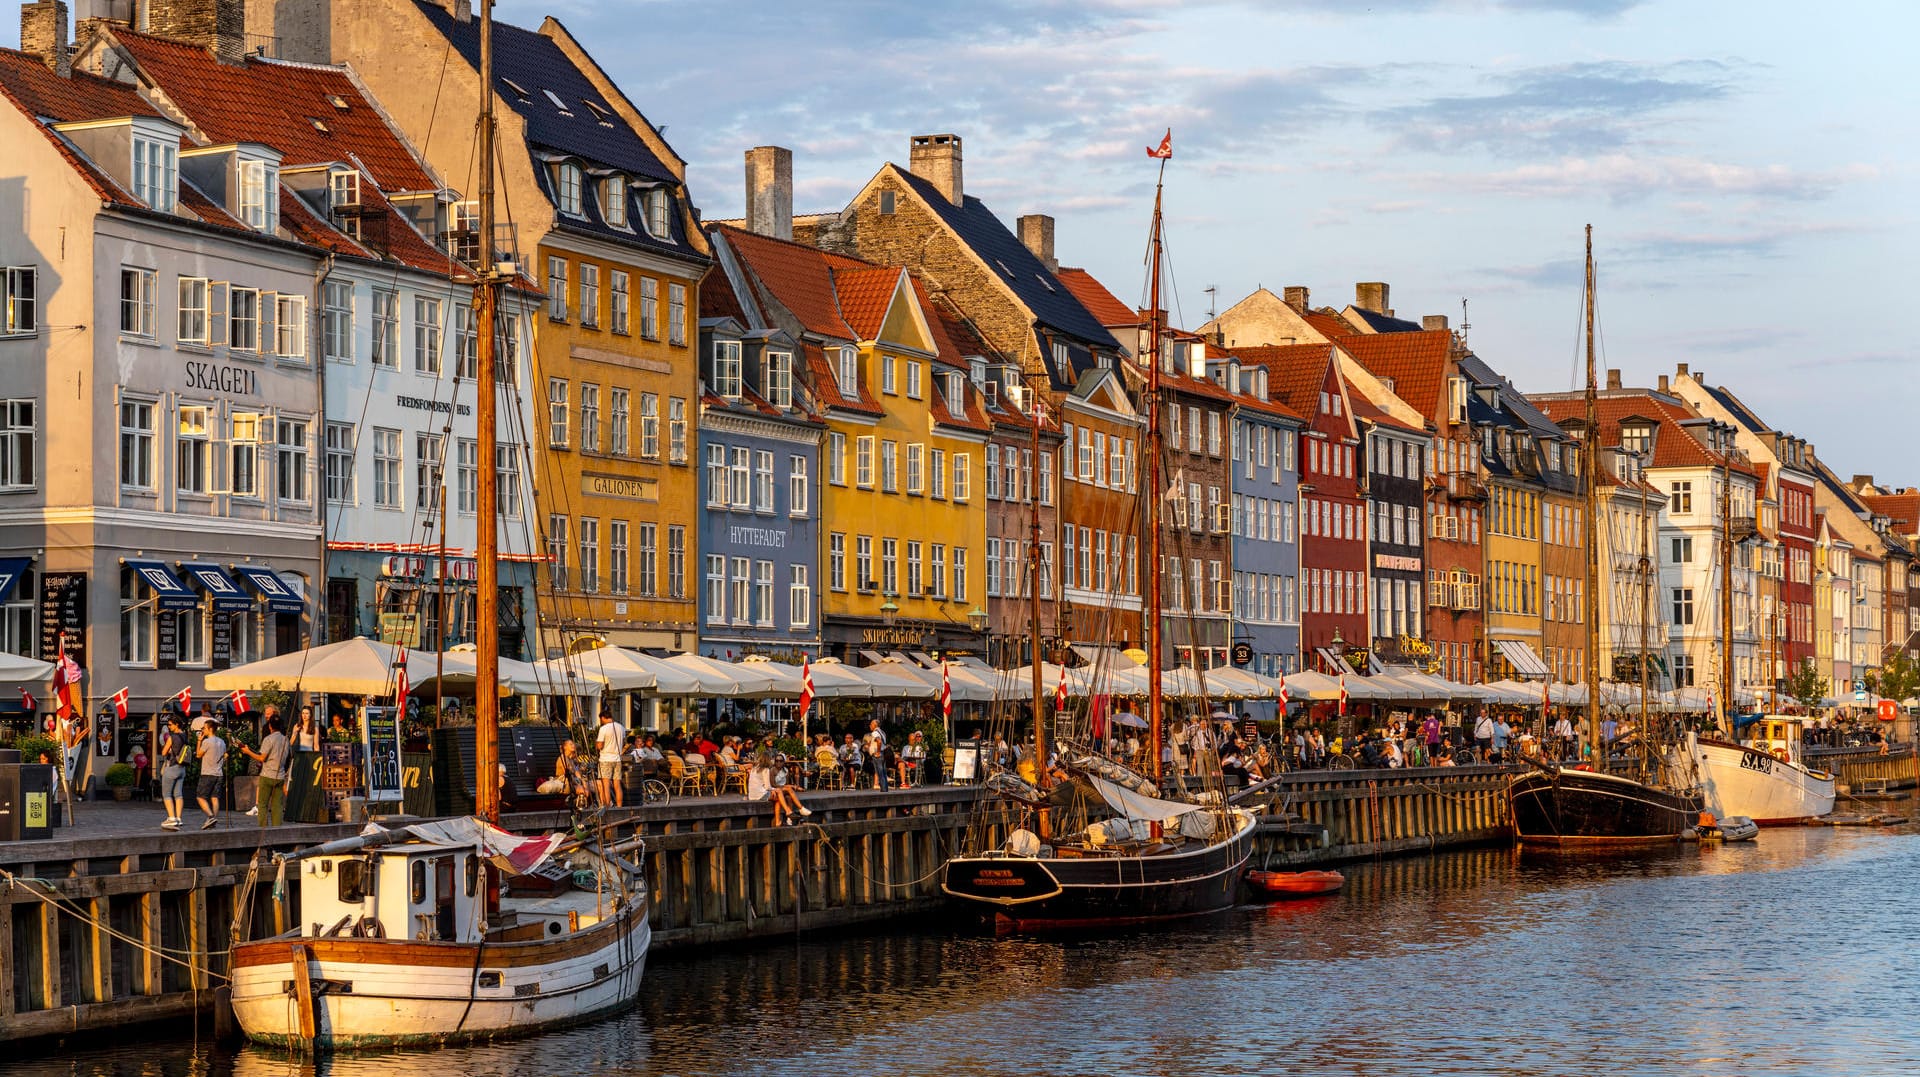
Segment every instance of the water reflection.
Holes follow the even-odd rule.
[[[1348,886],[1338,896],[1242,909],[1177,930],[1101,939],[996,939],[951,934],[939,918],[865,937],[809,938],[655,961],[637,1009],[614,1020],[518,1043],[326,1060],[318,1069],[329,1077],[396,1077],[430,1068],[438,1074],[726,1075],[1005,1074],[1663,1074],[1912,1073],[1920,1056],[1904,1035],[1920,961],[1903,940],[1913,929],[1906,883],[1920,867],[1920,845],[1907,833],[1814,829],[1767,831],[1756,844],[1707,847],[1622,863],[1525,859],[1501,848],[1346,867]],[[193,1063],[186,1044],[93,1050],[10,1069],[23,1074],[120,1074],[159,1077],[263,1077],[293,1072],[284,1056],[249,1048]]]

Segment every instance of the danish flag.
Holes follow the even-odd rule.
[[[1061,677],[1056,686],[1054,703],[1056,711],[1066,710],[1067,702],[1067,691],[1064,670]]]
[[[395,666],[396,681],[395,696],[396,723],[404,721],[406,716],[407,698],[409,690],[409,685],[404,650],[400,659]]]
[[[191,711],[192,701],[191,690],[190,686],[182,689],[172,698],[180,702],[182,713],[187,713]]]
[[[1277,682],[1278,680],[1278,697],[1281,707],[1284,708],[1289,701],[1288,696],[1288,690],[1286,684],[1284,670],[1278,670]]]
[[[1171,132],[1169,128],[1158,147],[1148,147],[1145,152],[1149,158],[1164,159],[1170,159],[1173,155],[1171,140]]]
[[[1339,683],[1339,693],[1338,714],[1343,717],[1348,714],[1349,696],[1346,681],[1346,673],[1341,673]]]
[[[943,718],[951,719],[952,699],[950,682],[947,663],[943,661],[941,669],[942,675],[940,702]]]
[[[803,657],[801,692],[797,704],[800,716],[804,718],[808,713],[814,698],[814,686],[810,668],[810,658]]]
[[[115,711],[117,720],[124,722],[127,716],[130,697],[130,690],[124,687],[110,697],[110,701]]]
[[[248,698],[244,690],[236,689],[227,697],[235,714],[245,713],[251,709]]]
[[[20,689],[23,707],[29,712],[33,712],[37,710],[37,701],[33,695],[28,692],[24,687]]]

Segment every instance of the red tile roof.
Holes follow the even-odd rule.
[[[858,397],[847,397],[841,393],[834,364],[830,363],[821,345],[804,341],[801,346],[803,364],[807,372],[806,382],[819,408],[837,407],[878,416],[885,413],[863,384]]]
[[[1120,300],[1086,270],[1082,268],[1063,267],[1054,275],[1095,319],[1108,328],[1139,325],[1143,320],[1140,312]]]
[[[1901,534],[1912,535],[1920,532],[1920,494],[1910,493],[1898,493],[1882,495],[1862,495],[1862,500],[1876,513],[1890,517],[1900,529]]]
[[[702,319],[727,317],[732,318],[745,326],[749,323],[724,271],[716,264],[707,269],[698,287],[699,315]]]
[[[278,149],[287,165],[357,162],[385,192],[433,190],[439,186],[344,68],[284,62],[251,57],[238,64],[221,63],[205,48],[114,27],[107,31],[136,62],[141,78],[157,86],[211,144],[255,141]]]
[[[1334,312],[1323,310],[1315,311],[1311,310],[1304,314],[1304,320],[1317,331],[1330,340],[1335,340],[1355,334],[1354,328]]]
[[[852,341],[867,340],[842,316],[834,284],[834,270],[876,268],[870,263],[727,226],[711,226],[710,231],[729,245],[756,285],[797,319],[804,331],[839,340]]]
[[[1441,397],[1445,378],[1451,370],[1452,336],[1446,330],[1369,334],[1350,334],[1336,339],[1338,346],[1377,378],[1391,379],[1393,393],[1411,406],[1429,421],[1438,422],[1443,404]]]
[[[129,86],[77,71],[69,78],[60,78],[36,56],[10,49],[0,49],[0,94],[13,103],[25,116],[34,121],[71,122],[127,116],[156,116],[160,114]],[[49,127],[42,127],[43,133],[104,201],[127,206],[142,205]]]
[[[1239,348],[1235,352],[1244,364],[1258,364],[1269,370],[1269,395],[1300,416],[1310,419],[1318,414],[1320,409],[1319,395],[1325,385],[1328,366],[1333,362],[1333,344],[1296,344]]]
[[[1754,470],[1745,455],[1735,453],[1731,461],[1709,450],[1680,426],[1682,422],[1699,418],[1698,413],[1686,405],[1652,393],[1602,395],[1595,403],[1601,441],[1606,445],[1619,445],[1622,420],[1633,418],[1653,419],[1658,424],[1651,467],[1715,467],[1730,463],[1734,470],[1751,474]],[[1530,401],[1556,423],[1585,419],[1585,401],[1573,393],[1548,397],[1528,397]]]
[[[841,318],[857,333],[856,339],[867,340],[877,339],[894,296],[898,289],[902,272],[898,267],[862,266],[834,268],[831,275]]]
[[[1420,433],[1427,433],[1423,427],[1407,423],[1375,404],[1363,393],[1356,389],[1348,394],[1349,402],[1355,418],[1381,426],[1391,427],[1398,430]]]

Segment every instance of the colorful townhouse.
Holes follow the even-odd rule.
[[[823,420],[820,502],[824,530],[821,647],[828,655],[877,662],[892,653],[984,655],[987,623],[981,572],[987,516],[980,498],[984,452],[993,430],[962,356],[909,273],[897,266],[882,266],[725,225],[710,226],[718,262],[751,330],[780,329],[799,344],[806,359],[803,381],[807,406]]]
[[[694,423],[700,400],[696,288],[710,261],[684,182],[685,162],[558,21],[548,18],[536,31],[494,22],[494,86],[478,86],[478,26],[466,4],[422,0],[334,0],[329,31],[333,59],[351,64],[384,109],[451,187],[471,195],[477,187],[474,111],[482,89],[491,93],[499,123],[499,191],[508,214],[493,242],[540,282],[547,296],[533,327],[531,406],[502,418],[531,445],[538,498],[529,508],[533,533],[545,558],[541,652],[556,653],[600,641],[641,648],[692,650],[698,637],[696,523],[684,510],[701,498]],[[653,565],[613,564],[616,549],[638,558],[645,524],[658,536]],[[457,231],[473,229],[474,205],[462,200],[453,207]],[[659,582],[653,595],[632,593],[632,581],[649,576]],[[630,582],[625,594],[612,589],[616,577]]]
[[[1342,353],[1342,372],[1351,388],[1351,400],[1362,431],[1361,473],[1366,501],[1370,627],[1367,647],[1370,670],[1409,665],[1424,671],[1432,665],[1434,649],[1426,637],[1425,514],[1425,469],[1432,441],[1422,415],[1364,367]]]
[[[1218,354],[1208,360],[1209,378],[1235,395],[1230,446],[1229,483],[1232,506],[1229,534],[1234,585],[1231,657],[1234,664],[1270,677],[1299,670],[1298,442],[1304,420],[1271,396],[1271,372],[1262,365],[1244,366],[1237,357],[1213,347]]]

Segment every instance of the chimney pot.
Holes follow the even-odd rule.
[[[1689,363],[1681,362],[1676,364],[1677,376],[1681,377],[1685,377],[1689,375]]]
[[[1449,329],[1449,316],[1443,315],[1426,315],[1422,317],[1422,329],[1444,331]]]
[[[1355,285],[1355,306],[1379,314],[1389,314],[1389,285],[1384,282],[1360,282]]]
[[[1309,302],[1309,289],[1305,286],[1286,286],[1283,291],[1284,302],[1297,313],[1304,314],[1308,308]]]
[[[1049,273],[1057,273],[1060,266],[1055,256],[1055,219],[1046,214],[1029,214],[1016,219],[1017,229],[1020,240],[1046,267]]]
[[[746,229],[758,234],[784,240],[792,240],[792,197],[793,191],[792,154],[789,149],[776,146],[760,146],[745,151]]]
[[[1660,374],[1657,380],[1657,387],[1659,392],[1664,394],[1670,392],[1670,387],[1669,376],[1665,374]]]
[[[1873,476],[1870,474],[1855,474],[1852,478],[1852,485],[1857,489],[1869,487],[1873,486]]]
[[[962,139],[956,133],[913,135],[910,144],[910,172],[934,185],[953,205],[963,205],[964,193],[962,169]]]
[[[1606,372],[1606,388],[1610,390],[1616,390],[1622,387],[1621,371],[1616,368],[1609,368]]]
[[[61,78],[69,77],[71,73],[71,53],[69,40],[68,7],[64,0],[37,0],[37,2],[23,4],[21,10],[21,51],[35,55]]]

